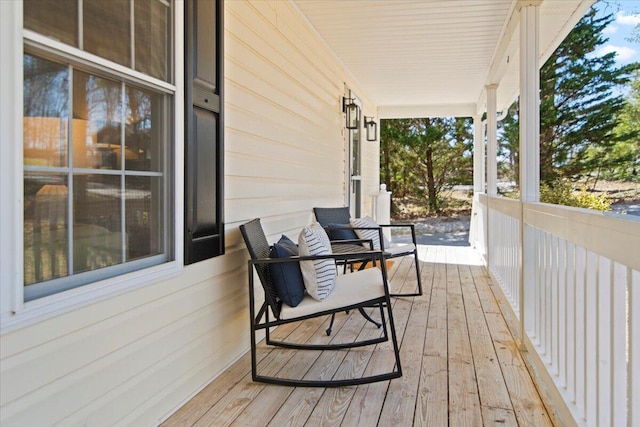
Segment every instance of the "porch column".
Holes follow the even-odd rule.
[[[520,156],[519,160],[520,196],[522,202],[539,202],[540,169],[539,164],[540,119],[539,94],[539,45],[538,41],[539,25],[539,2],[528,1],[527,4],[534,3],[534,5],[522,6],[520,13],[520,96],[519,107],[520,111],[519,148]]]
[[[480,193],[485,191],[485,157],[484,134],[483,124],[481,116],[473,116],[474,132],[474,138],[473,169],[474,173],[473,178],[474,193]]]
[[[487,154],[486,158],[487,176],[487,196],[497,196],[497,89],[498,85],[493,84],[486,86],[487,96]]]
[[[520,98],[519,102],[520,116],[519,176],[521,211],[520,226],[521,231],[520,272],[520,291],[519,302],[521,337],[522,339],[527,330],[533,330],[533,325],[527,314],[534,310],[535,287],[535,254],[533,230],[524,224],[524,203],[539,201],[540,170],[539,152],[540,130],[539,81],[539,8],[540,1],[523,1],[520,11]]]
[[[482,210],[480,206],[480,198],[479,194],[485,192],[485,154],[484,125],[481,114],[473,117],[474,133],[474,137],[473,142],[474,146],[473,155],[473,200],[469,234],[469,243],[477,249],[479,244],[486,241],[485,236],[486,227],[484,221],[486,215],[481,214]],[[486,253],[486,247],[482,244],[482,254]]]

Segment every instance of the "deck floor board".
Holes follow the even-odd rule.
[[[404,377],[388,381],[354,387],[330,388],[294,388],[251,382],[249,354],[244,356],[163,423],[163,427],[186,426],[367,426],[552,425],[552,419],[540,396],[496,299],[490,277],[470,247],[419,246],[423,296],[392,298],[394,318],[401,350]],[[365,347],[337,352],[270,349],[260,342],[258,359],[262,368],[272,373],[283,371],[288,375],[312,379],[333,378],[382,372],[395,362],[390,342],[383,342],[372,348]],[[354,311],[337,315],[331,336],[325,335],[328,319],[309,320],[296,327],[285,325],[274,332],[273,337],[317,343],[348,339],[374,337],[380,331]],[[392,292],[415,290],[416,280],[412,257],[396,258],[388,272]],[[370,311],[372,317],[379,318],[379,312]]]

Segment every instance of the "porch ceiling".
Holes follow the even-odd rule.
[[[370,101],[378,106],[378,117],[383,118],[427,116],[468,116],[485,111],[485,85],[498,83],[498,109],[507,108],[516,96],[518,87],[518,68],[519,10],[521,4],[530,4],[536,1],[508,0],[452,0],[392,1],[294,0],[300,10],[352,74]],[[594,0],[545,0],[540,5],[540,56],[541,64],[547,59],[591,4]]]

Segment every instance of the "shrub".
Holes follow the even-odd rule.
[[[559,180],[550,185],[542,183],[540,187],[540,201],[546,203],[577,207],[603,211],[611,211],[611,201],[607,199],[606,194],[599,195],[590,193],[583,188],[578,191],[574,190],[571,184],[566,180]]]

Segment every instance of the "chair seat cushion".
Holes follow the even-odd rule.
[[[284,303],[292,307],[296,306],[303,300],[305,289],[302,273],[298,262],[286,262],[284,263],[277,263],[269,264],[269,267],[272,281],[278,297]],[[278,242],[274,244],[270,252],[270,258],[285,258],[298,255],[298,248],[296,244],[288,238],[283,235]]]
[[[334,259],[321,259],[310,261],[301,261],[300,266],[306,291],[315,300],[321,301],[328,297],[335,285],[337,273],[336,268],[336,264]],[[299,247],[299,256],[307,256],[331,255],[332,251],[329,239],[323,228],[319,224],[315,224],[308,227],[303,228],[299,235],[298,241]]]
[[[337,309],[384,296],[385,294],[384,284],[381,271],[377,267],[351,273],[338,275],[336,281],[335,287],[333,291],[328,297],[321,301],[316,300],[307,295],[298,306],[294,307],[283,305],[280,314],[281,320],[289,320],[324,311]]]
[[[384,255],[387,256],[392,256],[405,255],[414,252],[416,248],[413,243],[403,244],[397,244],[393,243],[388,246],[389,247],[385,246]]]

